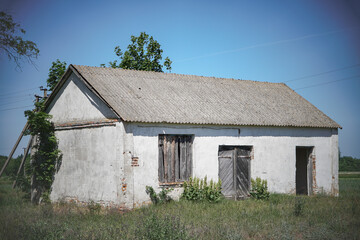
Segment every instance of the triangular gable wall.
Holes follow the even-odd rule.
[[[70,72],[64,75],[61,84],[57,86],[54,92],[55,96],[51,96],[50,102],[46,108],[48,113],[54,117],[50,120],[56,124],[74,122],[80,122],[93,121],[107,119],[114,119],[118,118],[114,112],[98,97],[96,96],[74,72]]]

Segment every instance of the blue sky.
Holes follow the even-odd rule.
[[[70,64],[97,66],[115,59],[114,48],[117,44],[124,50],[129,43],[131,35],[138,35],[143,31],[153,36],[161,45],[164,51],[164,57],[169,56],[173,63],[171,72],[178,73],[273,82],[284,82],[341,125],[343,129],[339,131],[339,144],[342,155],[349,155],[360,158],[360,44],[360,4],[357,0],[339,1],[332,0],[300,1],[142,1],[31,1],[1,0],[0,11],[5,11],[13,15],[14,19],[27,31],[25,38],[36,42],[40,51],[40,57],[35,61],[37,68],[24,62],[22,71],[17,70],[15,64],[9,61],[4,53],[0,55],[0,155],[8,155],[26,121],[23,112],[32,102],[34,94],[41,94],[37,87],[46,85],[47,74],[53,60],[59,59]],[[16,154],[20,153],[27,142],[23,140]]]

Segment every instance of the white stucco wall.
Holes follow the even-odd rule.
[[[73,72],[66,81],[52,102],[47,109],[48,113],[52,115],[52,121],[56,125],[66,125],[67,129],[56,130],[56,136],[58,140],[58,146],[62,155],[62,163],[59,170],[55,175],[55,179],[52,186],[51,201],[73,200],[79,202],[88,202],[93,201],[102,203],[105,205],[110,205],[114,204],[118,205],[122,202],[129,202],[123,194],[119,194],[122,190],[124,172],[123,149],[122,141],[123,125],[119,122],[103,126],[92,126],[91,124],[95,122],[105,122],[110,119],[116,119],[117,117],[107,106],[81,82]],[[87,124],[90,126],[84,127],[75,127],[81,124]]]
[[[135,203],[139,204],[146,199],[145,186],[150,185],[160,192],[158,177],[158,134],[194,134],[193,151],[193,176],[202,177],[206,176],[215,180],[218,180],[218,153],[220,145],[252,145],[254,156],[251,162],[251,178],[260,177],[267,180],[270,191],[280,193],[295,193],[296,187],[295,183],[296,163],[296,146],[313,146],[316,160],[316,179],[317,187],[315,191],[338,195],[337,175],[338,153],[337,140],[338,142],[337,130],[330,129],[261,127],[206,127],[173,125],[127,124],[126,131],[133,136],[133,156],[138,157],[140,166],[134,168],[134,185]]]
[[[55,180],[52,187],[51,197],[52,201],[73,200],[81,202],[87,202],[92,201],[105,203],[106,205],[119,203],[118,194],[118,187],[121,183],[120,169],[123,168],[121,158],[122,156],[118,126],[103,126],[105,127],[74,129],[55,132],[59,142],[59,148],[62,154],[62,163],[59,170],[55,176]]]
[[[56,96],[47,109],[47,112],[53,116],[52,121],[55,123],[64,123],[86,121],[92,121],[101,120],[105,118],[118,118],[96,95],[89,90],[83,82],[79,80],[77,76],[73,73],[72,73],[62,87]]]

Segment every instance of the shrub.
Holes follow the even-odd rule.
[[[153,204],[160,204],[169,202],[172,200],[170,196],[166,195],[173,190],[172,188],[168,189],[163,189],[157,194],[154,189],[150,186],[146,186],[146,192],[150,197],[151,200]]]
[[[258,177],[254,180],[255,179],[251,179],[251,182],[252,188],[250,192],[250,195],[254,198],[258,200],[268,200],[270,195],[269,191],[268,193],[267,180],[262,180],[262,179]]]
[[[212,179],[208,185],[207,179],[206,175],[204,179],[200,179],[196,177],[194,178],[189,178],[189,181],[185,181],[183,186],[184,190],[181,197],[183,199],[194,201],[201,201],[205,200],[211,202],[217,202],[222,198],[221,189],[221,180],[219,180],[216,184]]]

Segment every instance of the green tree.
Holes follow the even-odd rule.
[[[61,62],[58,58],[56,61],[52,62],[52,66],[50,67],[47,81],[47,85],[49,89],[49,91],[53,91],[53,90],[58,82],[65,72],[66,68],[66,62]]]
[[[151,36],[150,36],[144,32],[141,32],[139,37],[131,36],[131,44],[128,45],[127,50],[123,53],[120,47],[116,45],[114,52],[121,60],[119,64],[117,60],[112,61],[114,62],[109,62],[109,67],[116,68],[129,69],[160,72],[163,72],[163,66],[170,72],[172,61],[167,56],[162,66],[162,62],[161,64],[163,50],[161,48],[160,44]],[[101,64],[102,67],[105,67],[105,64]]]
[[[344,157],[339,158],[339,171],[360,171],[360,159],[354,158],[350,156],[342,156]]]
[[[20,24],[14,22],[12,16],[2,11],[0,13],[0,46],[1,52],[6,54],[11,62],[12,59],[16,64],[18,68],[21,68],[20,60],[24,58],[29,62],[33,64],[33,59],[37,58],[39,54],[39,50],[34,42],[28,40],[24,40],[19,34],[25,34],[25,30],[20,27]]]

